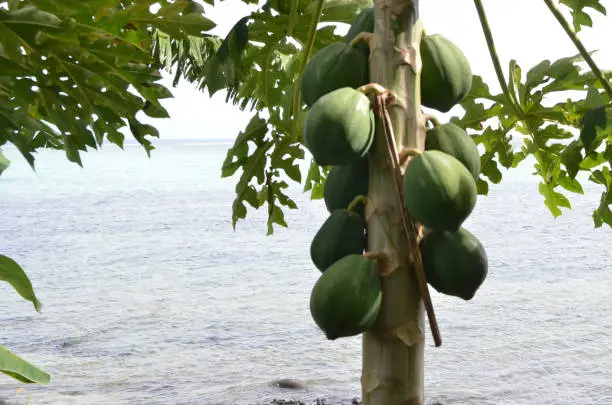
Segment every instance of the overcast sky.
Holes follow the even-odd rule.
[[[543,0],[483,0],[505,74],[510,59],[516,59],[524,72],[543,59],[552,60],[577,53],[572,43],[547,8]],[[176,88],[172,88],[174,99],[165,100],[164,104],[171,115],[170,119],[149,121],[159,129],[162,138],[234,138],[237,133],[244,128],[251,115],[248,111],[242,112],[236,107],[224,102],[224,93],[219,92],[211,100],[206,94],[195,89],[193,85],[183,82]],[[499,89],[476,13],[473,0],[420,0],[421,14],[427,34],[438,33],[447,37],[459,46],[469,59],[474,74],[481,75],[495,92]],[[593,57],[602,69],[612,69],[612,24],[598,13],[590,12],[594,19],[594,28],[583,28],[579,35],[589,50],[600,49]],[[249,12],[248,8],[241,0],[224,0],[216,8],[207,7],[207,15],[218,24],[213,33],[224,36],[237,20]],[[612,0],[601,0],[602,4],[612,12]],[[170,88],[171,80],[169,76],[162,82]]]

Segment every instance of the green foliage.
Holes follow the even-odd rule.
[[[155,127],[140,122],[135,116],[141,112],[153,118],[167,118],[168,114],[158,101],[172,96],[170,91],[156,82],[161,78],[151,51],[153,35],[159,29],[180,39],[193,35],[200,35],[216,25],[199,13],[181,14],[192,3],[186,0],[166,1],[64,0],[7,1],[7,9],[0,8],[0,146],[8,142],[14,144],[30,164],[34,165],[34,152],[39,148],[63,149],[70,161],[81,164],[80,152],[100,146],[105,138],[122,148],[124,137],[122,131],[127,128],[148,153],[153,147],[147,136],[158,137]],[[154,15],[149,9],[158,2],[161,7]]]
[[[24,383],[31,383],[48,384],[50,380],[50,376],[45,372],[21,358],[0,344],[0,372]],[[34,292],[31,282],[21,267],[15,261],[4,255],[0,255],[0,281],[8,282],[23,298],[33,303],[35,310],[40,312],[41,305]]]
[[[283,192],[288,186],[287,179],[304,185],[304,190],[310,192],[312,198],[322,198],[324,182],[329,168],[317,166],[313,161],[304,177],[297,164],[306,157],[301,132],[306,109],[304,104],[300,105],[297,133],[293,133],[296,114],[293,107],[294,92],[299,84],[299,74],[303,56],[300,47],[307,42],[310,24],[317,4],[313,1],[309,6],[297,12],[294,20],[288,15],[274,15],[266,9],[261,9],[239,19],[226,38],[210,37],[176,39],[163,35],[155,36],[155,55],[163,66],[175,69],[175,84],[182,78],[198,84],[200,89],[212,95],[223,88],[227,92],[226,101],[231,102],[242,110],[250,109],[254,114],[246,129],[238,135],[234,144],[228,151],[222,170],[222,178],[241,172],[237,185],[232,217],[233,226],[247,215],[246,204],[258,209],[266,204],[268,215],[268,234],[272,234],[274,224],[285,226],[283,208],[295,209],[298,205]],[[362,0],[325,0],[320,21],[328,23],[350,23],[361,9],[372,5],[370,1]],[[331,25],[317,28],[311,55],[329,44],[343,40]]]
[[[556,217],[562,214],[561,208],[571,208],[571,203],[561,190],[583,194],[583,188],[577,176],[580,171],[591,172],[589,180],[603,186],[602,203],[593,213],[594,225],[598,227],[605,223],[611,226],[609,203],[611,194],[609,184],[595,173],[608,172],[612,163],[612,127],[610,99],[592,72],[583,70],[580,54],[551,62],[544,60],[523,74],[519,65],[511,60],[508,86],[517,103],[512,103],[502,94],[492,95],[488,87],[479,76],[475,76],[471,92],[460,104],[465,110],[463,117],[453,117],[451,121],[463,128],[472,130],[475,142],[484,146],[485,152],[481,155],[482,175],[495,184],[502,182],[501,166],[507,169],[517,167],[529,154],[535,158],[535,170],[542,180],[538,188],[548,209]],[[547,97],[570,90],[586,92],[585,99],[571,99],[555,104],[547,103]],[[511,142],[513,134],[523,137],[523,145],[516,151]],[[486,195],[489,185],[482,177],[479,181],[479,192]],[[607,77],[612,77],[612,72],[604,72]]]
[[[317,1],[291,15],[273,15],[267,6],[239,19],[226,38],[210,36],[175,39],[159,34],[154,35],[156,57],[166,69],[175,68],[175,85],[182,77],[197,84],[211,95],[222,89],[227,90],[227,100],[241,108],[254,110],[254,115],[246,130],[239,134],[223,165],[222,176],[226,177],[241,172],[236,189],[237,193],[233,206],[233,226],[247,215],[246,203],[257,209],[265,205],[268,211],[268,234],[272,233],[274,224],[285,226],[283,208],[295,209],[297,204],[283,192],[288,187],[287,178],[303,185],[313,199],[321,198],[329,167],[321,167],[311,162],[304,177],[296,164],[305,156],[301,131],[307,106],[302,104],[298,115],[293,109],[293,100],[304,55],[301,47],[309,41],[308,34]],[[570,207],[570,203],[561,190],[582,193],[583,189],[577,174],[582,171],[591,172],[589,180],[604,187],[601,204],[593,214],[595,226],[611,225],[609,203],[612,198],[608,182],[612,150],[609,132],[609,99],[594,74],[580,66],[581,57],[577,55],[552,62],[545,60],[533,67],[524,75],[515,60],[511,62],[508,83],[513,95],[509,101],[503,93],[493,95],[479,76],[474,76],[470,93],[460,104],[465,111],[461,117],[452,117],[452,122],[471,132],[476,143],[485,147],[481,158],[482,174],[477,183],[479,194],[487,194],[491,182],[496,184],[502,181],[501,167],[514,168],[530,155],[536,158],[536,172],[542,179],[539,189],[554,217],[560,215],[562,207]],[[334,34],[334,23],[352,23],[359,12],[373,4],[346,0],[324,1],[320,22],[331,23],[317,28],[310,57],[325,46],[344,39]],[[593,25],[588,12],[594,10],[605,15],[607,11],[598,0],[561,0],[571,12],[575,29]],[[569,99],[552,106],[546,104],[548,95],[559,94],[568,90],[589,91],[584,99]],[[514,150],[512,139],[524,137],[520,150]]]
[[[585,9],[590,8],[606,16],[606,10],[599,0],[560,0],[560,3],[566,5],[571,11],[573,19],[574,31],[579,32],[583,26],[592,27],[593,22],[592,19]]]
[[[168,114],[159,101],[172,96],[170,91],[156,82],[161,78],[152,50],[153,38],[163,32],[180,40],[201,35],[215,26],[191,0],[160,1],[72,0],[13,0],[1,3],[0,11],[0,146],[9,143],[14,144],[33,168],[34,154],[40,147],[64,150],[69,160],[81,165],[80,152],[102,145],[104,138],[122,148],[124,139],[123,130],[128,129],[149,154],[153,147],[148,137],[158,137],[158,132],[153,126],[141,123],[135,116],[141,112],[152,118],[167,118]],[[0,345],[0,371],[23,382],[48,383],[50,376]],[[41,309],[29,279],[19,265],[6,256],[0,255],[0,280],[10,283],[22,297],[32,302],[37,312]],[[9,163],[0,150],[0,174],[8,167]],[[159,6],[157,12],[150,6]]]
[[[15,354],[4,346],[0,345],[0,372],[1,372],[23,383],[36,383],[44,385],[48,384],[50,381],[50,375]]]
[[[8,257],[0,254],[0,281],[5,281],[12,285],[17,292],[25,299],[32,302],[36,311],[40,311],[41,305],[33,290],[32,284],[23,270],[15,261]]]
[[[7,159],[0,148],[0,175],[9,167],[11,163],[9,159],[8,158]]]

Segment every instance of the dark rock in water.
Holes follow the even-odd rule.
[[[328,402],[324,399],[317,398],[313,401],[306,402],[298,400],[292,400],[274,399],[265,405],[360,405],[362,404],[359,398],[354,398],[350,401],[343,401],[340,403],[333,402],[333,403]],[[433,402],[428,405],[444,405],[440,402]],[[276,384],[280,381],[288,380],[289,381],[294,381],[296,380],[284,379],[282,380],[278,380],[273,383]]]
[[[285,379],[280,379],[273,382],[272,385],[285,389],[304,389],[307,387],[304,383],[294,379],[284,378]]]
[[[301,401],[285,400],[274,400],[269,404],[272,405],[306,405],[305,403]]]

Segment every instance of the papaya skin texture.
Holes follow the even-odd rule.
[[[476,184],[471,174],[464,165],[451,155],[436,150],[426,151],[413,158],[408,165],[404,177],[403,192],[406,207],[417,221],[426,227],[436,230],[456,231],[472,212],[476,204],[477,194]]]
[[[461,162],[470,172],[475,180],[478,179],[481,169],[480,155],[475,142],[465,130],[453,123],[448,123],[429,129],[426,134],[425,150],[438,150],[451,155]]]
[[[336,261],[350,254],[360,254],[364,251],[366,244],[365,230],[366,226],[364,219],[359,215],[344,209],[340,209],[332,212],[332,213],[323,224],[315,236],[311,244],[310,252],[312,261],[319,270],[323,272]]]
[[[486,278],[488,271],[488,261],[485,249],[481,243],[474,235],[464,228],[460,228],[457,232],[437,231],[430,231],[421,239],[420,247],[425,273],[429,284],[442,294],[456,296],[466,301],[472,299]]]
[[[438,34],[423,37],[421,44],[422,69],[421,74],[421,104],[426,107],[432,108],[442,112],[447,112],[468,94],[472,85],[472,73],[470,65],[465,55],[460,49],[449,40]]]
[[[305,67],[300,80],[300,89],[303,101],[309,106],[313,105],[317,100],[326,94],[343,87],[357,88],[369,82],[369,66],[368,55],[362,50],[352,47],[344,42],[335,42],[324,47],[314,54]]]
[[[369,161],[367,157],[351,165],[334,166],[329,173],[324,188],[324,202],[327,208],[330,213],[338,209],[346,209],[356,196],[363,195],[367,195],[369,190]],[[364,217],[364,207],[362,205],[357,208],[357,213]]]
[[[362,93],[352,88],[344,87],[327,94],[319,99],[309,110],[305,119],[303,133],[305,145],[309,150],[318,166],[354,164],[366,156],[373,142],[375,125],[375,117],[371,107],[370,100]]]
[[[382,299],[382,294],[380,277],[372,261],[361,255],[348,255],[337,261],[322,274],[312,289],[310,300],[310,310],[313,319],[329,340],[358,335],[371,327],[378,316]]]

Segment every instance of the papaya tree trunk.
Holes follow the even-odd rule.
[[[368,227],[368,250],[374,252],[385,252],[394,257],[399,265],[391,274],[383,278],[383,298],[381,311],[375,326],[363,335],[362,400],[364,405],[422,405],[424,401],[424,310],[416,276],[410,264],[412,252],[407,251],[409,246],[401,222],[400,207],[397,198],[382,125],[379,120],[373,150],[370,156],[370,202],[367,209]],[[370,81],[381,85],[394,93],[399,103],[388,107],[395,137],[396,151],[406,147],[424,150],[425,124],[420,107],[420,65],[419,46],[421,31],[418,14],[418,0],[375,1],[375,43],[371,44]]]

